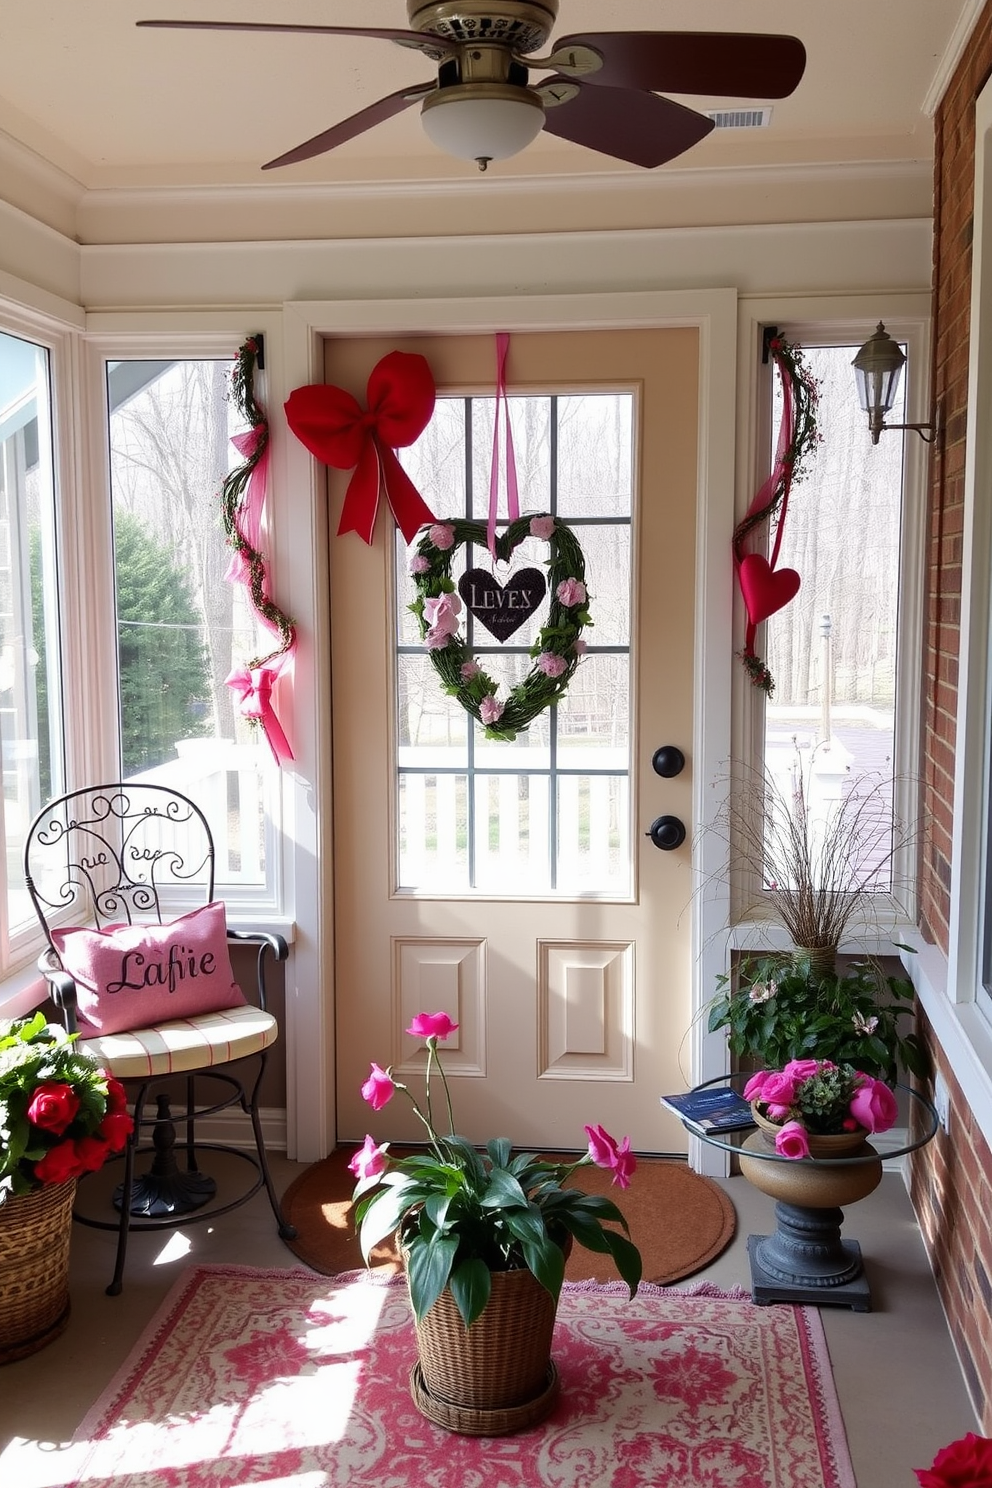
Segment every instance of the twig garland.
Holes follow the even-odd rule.
[[[510,523],[496,539],[494,556],[505,563],[522,540],[532,537],[547,541],[551,552],[547,561],[550,604],[547,620],[529,651],[536,664],[504,701],[497,697],[498,684],[474,659],[472,650],[457,634],[457,617],[461,607],[451,575],[453,557],[466,541],[487,546],[486,525],[461,519],[443,519],[423,531],[410,566],[418,597],[408,608],[417,618],[432,663],[445,691],[484,727],[485,738],[510,742],[541,713],[564,695],[586,646],[580,635],[584,627],[593,623],[589,615],[583,554],[576,537],[566,523],[546,513],[527,514]]]
[[[817,422],[818,386],[803,359],[802,349],[777,335],[768,341],[768,349],[782,381],[783,413],[775,459],[771,473],[758,492],[733,534],[733,555],[739,578],[742,564],[756,549],[748,547],[748,540],[759,527],[776,519],[775,538],[767,570],[773,577],[781,545],[790,490],[806,473],[806,461],[821,439]],[[771,600],[765,611],[756,616],[749,608],[747,631],[743,649],[737,653],[754,684],[770,696],[774,689],[774,681],[766,662],[755,653],[754,638],[757,624],[785,602]]]
[[[273,683],[296,649],[295,625],[269,596],[266,562],[258,546],[265,502],[270,433],[265,416],[254,394],[254,377],[259,355],[259,342],[251,336],[238,349],[231,375],[231,399],[249,426],[248,432],[233,436],[232,440],[245,462],[230,472],[222,484],[221,500],[224,528],[233,557],[226,578],[244,583],[254,611],[280,642],[274,649],[234,669],[225,681],[238,695],[238,711],[252,724],[261,726],[278,764],[293,759],[292,750],[276,715],[272,700]]]

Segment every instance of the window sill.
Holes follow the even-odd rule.
[[[938,948],[923,941],[918,932],[913,931],[901,938],[916,949],[917,955],[903,955],[903,963],[953,1074],[970,1109],[972,1120],[988,1144],[992,1147],[992,1030],[973,1002],[955,1003],[948,996],[948,960]]]

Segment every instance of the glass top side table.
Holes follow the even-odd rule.
[[[769,1138],[756,1127],[732,1132],[708,1133],[687,1125],[689,1132],[708,1144],[737,1156],[743,1177],[775,1200],[776,1230],[771,1235],[750,1235],[747,1242],[754,1302],[761,1304],[776,1302],[847,1306],[856,1311],[871,1311],[870,1290],[858,1241],[841,1239],[844,1205],[870,1194],[881,1180],[883,1159],[900,1158],[926,1145],[935,1135],[940,1123],[932,1103],[909,1085],[896,1086],[925,1116],[923,1136],[881,1154],[865,1140],[854,1154],[826,1158],[790,1159],[778,1154]],[[696,1091],[749,1078],[746,1074],[717,1077],[694,1087]]]

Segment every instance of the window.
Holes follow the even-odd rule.
[[[859,816],[863,860],[848,863],[878,896],[882,916],[909,914],[913,869],[910,847],[916,816],[912,745],[899,725],[901,581],[904,564],[904,437],[893,433],[873,447],[858,400],[851,365],[859,340],[828,344],[821,332],[784,330],[787,340],[801,346],[807,367],[818,384],[818,445],[790,496],[778,566],[798,570],[802,584],[796,597],[766,623],[763,651],[775,682],[773,695],[765,702],[759,748],[766,768],[787,799],[800,777],[812,821],[829,816],[852,791],[867,804]],[[782,388],[776,374],[771,422],[777,438]],[[890,423],[904,420],[901,404],[890,412]]]
[[[231,361],[216,359],[108,360],[106,366],[116,610],[120,749],[123,778],[172,785],[195,799],[209,818],[217,852],[218,893],[260,898],[273,877],[275,853],[271,827],[278,784],[276,768],[264,737],[237,713],[235,695],[225,682],[234,667],[272,647],[250,606],[244,586],[225,579],[230,557],[223,528],[219,492],[226,473],[241,459],[229,441],[240,427],[237,410],[228,400]]]
[[[61,788],[63,777],[61,668],[58,635],[55,498],[49,353],[45,347],[14,335],[0,333],[0,740],[3,782],[0,804],[5,847],[0,886],[0,971],[16,964],[35,935],[35,915],[23,883],[22,850],[27,827],[47,796]]]
[[[399,840],[397,885],[401,892],[504,893],[509,883],[522,895],[584,894],[623,898],[632,894],[629,728],[631,523],[634,399],[628,392],[510,398],[523,511],[548,511],[570,524],[582,546],[595,623],[586,633],[587,653],[562,702],[539,715],[512,743],[487,744],[483,731],[454,700],[444,695],[407,605],[412,596],[407,547],[397,542],[395,587],[398,615],[396,739]],[[482,398],[443,398],[421,440],[402,455],[416,485],[430,484],[439,510],[485,524],[488,509],[494,400]],[[466,606],[464,635],[504,696],[530,672],[538,621],[528,621],[503,643],[496,642]],[[544,565],[546,544],[529,538],[516,549],[513,570]],[[479,564],[491,570],[488,551],[465,544],[455,557],[453,579]]]

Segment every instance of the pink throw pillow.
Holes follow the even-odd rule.
[[[88,1027],[106,1035],[246,1004],[246,999],[234,979],[228,949],[225,906],[215,901],[166,924],[126,925],[103,930],[75,928],[51,932],[63,967],[76,981],[79,1017]]]

